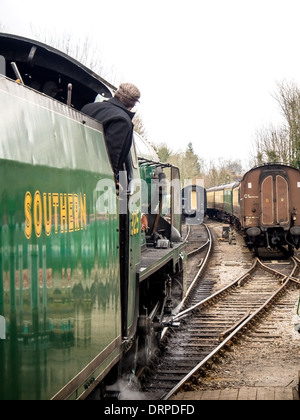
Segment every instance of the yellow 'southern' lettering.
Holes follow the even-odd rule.
[[[58,233],[58,208],[59,204],[58,195],[59,194],[56,193],[52,194],[52,195],[54,211],[54,217],[55,229],[55,233]]]
[[[24,212],[25,210],[25,235],[27,239],[30,239],[32,232],[32,217],[31,213],[32,197],[30,192],[26,192],[25,197]]]
[[[65,194],[60,194],[60,211],[61,229],[61,233],[67,232],[67,195]]]
[[[51,226],[52,214],[52,210],[51,206],[52,204],[51,195],[52,194],[48,193],[48,213],[47,210],[47,194],[45,193],[43,194],[44,202],[43,201],[44,209],[44,217],[45,231],[47,236],[50,236],[51,232]]]
[[[27,239],[31,239],[33,228],[37,238],[41,237],[44,226],[46,236],[50,236],[52,232],[52,225],[54,225],[54,230],[55,234],[72,232],[87,229],[87,211],[86,194],[82,194],[62,193],[42,193],[37,190],[34,195],[34,199],[29,191],[26,192],[24,202],[24,207],[25,223],[24,232]]]
[[[36,236],[39,237],[41,236],[42,228],[42,206],[41,195],[39,191],[36,191],[34,198],[34,210],[33,215],[34,213],[34,224]]]

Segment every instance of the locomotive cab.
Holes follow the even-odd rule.
[[[14,35],[2,33],[0,35],[0,73],[9,78],[15,80],[24,85],[72,107],[79,111],[85,104],[94,102],[98,95],[103,99],[111,97],[114,90],[114,86],[110,84],[80,63],[69,56],[47,45],[37,41]]]

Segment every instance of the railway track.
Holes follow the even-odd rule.
[[[212,367],[217,361],[231,346],[234,342],[244,336],[247,330],[254,328],[261,315],[293,284],[299,287],[299,260],[295,259],[283,262],[273,261],[265,264],[257,258],[248,270],[217,292],[211,293],[213,282],[209,275],[204,275],[199,287],[194,287],[195,291],[191,293],[175,316],[174,321],[181,321],[181,327],[177,330],[167,334],[164,355],[156,369],[154,375],[143,383],[143,392],[151,396],[151,399],[168,399],[188,383],[197,381],[204,375],[206,370]],[[211,264],[215,269],[216,259]],[[208,268],[207,273],[211,273]],[[188,308],[184,309],[185,304]]]
[[[208,264],[212,251],[213,239],[210,230],[206,225],[202,224],[202,225],[193,227],[193,234],[191,234],[190,229],[188,229],[187,238],[188,244],[186,249],[188,261],[188,265],[186,277],[186,282],[187,288],[185,297],[177,310],[178,311],[185,307],[188,304],[189,300],[198,284],[198,281]],[[212,290],[212,283],[211,281],[206,284],[203,283],[201,288],[202,296],[208,296]]]

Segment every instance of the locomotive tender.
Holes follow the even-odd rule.
[[[84,399],[100,384],[102,390],[123,375],[127,378],[146,365],[157,348],[161,331],[170,321],[170,315],[185,291],[184,270],[185,244],[181,237],[181,197],[180,176],[178,168],[160,163],[150,145],[136,134],[123,179],[123,189],[117,191],[101,124],[78,111],[88,102],[111,97],[115,88],[70,57],[44,44],[17,36],[0,33],[1,72],[0,80],[1,129],[0,134],[0,170],[2,182],[0,188],[0,400],[43,399]]]
[[[235,225],[241,232],[249,248],[254,250],[258,253],[263,248],[270,250],[279,250],[288,255],[293,254],[294,250],[300,248],[300,171],[293,167],[275,163],[270,163],[250,169],[243,177],[241,181],[207,189],[207,216],[216,217]]]

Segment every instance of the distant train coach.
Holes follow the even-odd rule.
[[[293,167],[280,164],[268,164],[250,169],[240,182],[207,189],[207,214],[211,217],[217,217],[234,224],[242,233],[249,248],[257,250],[260,248],[279,249],[289,254],[293,253],[294,249],[298,249],[300,245],[300,171]]]
[[[207,208],[206,197],[206,191],[204,187],[196,184],[192,184],[187,186],[182,189],[182,212],[183,218],[186,224],[189,225],[201,224],[203,222]]]

